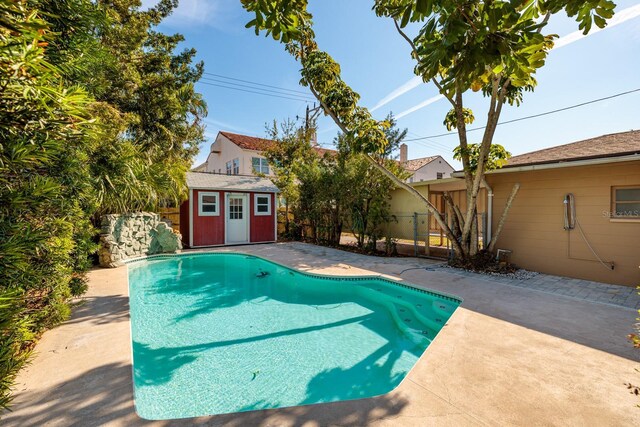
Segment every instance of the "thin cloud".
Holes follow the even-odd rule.
[[[394,116],[397,120],[408,115],[423,108],[444,98],[444,96],[440,94],[430,98]]]
[[[606,29],[614,27],[622,23],[640,16],[640,4],[633,6],[622,10],[616,13],[612,19],[608,21],[607,26],[603,28],[593,27],[591,31],[586,35],[582,34],[582,31],[575,31],[558,39],[554,44],[554,50],[568,45]]]
[[[640,16],[640,4],[633,6],[622,10],[616,13],[605,28],[601,29],[597,27],[592,29],[587,35],[583,35],[581,31],[573,32],[556,40],[554,46],[554,50],[568,45],[605,29],[614,27],[622,23]],[[442,94],[437,96],[430,98],[396,115],[396,119],[399,119],[423,108],[443,98]],[[396,98],[411,89],[408,89],[389,100],[389,101]],[[408,86],[408,82],[400,88]],[[389,96],[384,98],[383,100],[391,97],[391,93]],[[400,89],[398,87],[392,94]],[[412,80],[416,79],[421,80],[416,77]]]
[[[378,102],[370,111],[372,112],[377,110],[383,106],[387,104],[404,94],[414,89],[424,82],[422,80],[419,76],[415,76],[402,85],[395,89]]]
[[[225,122],[209,118],[203,120],[205,124],[216,127],[223,131],[233,131],[245,133],[252,134],[252,132],[245,128],[238,126]],[[213,136],[214,139],[216,135],[210,132],[206,132],[207,136]]]

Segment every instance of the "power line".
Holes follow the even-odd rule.
[[[443,143],[427,138],[424,138],[431,144],[427,144],[427,143],[420,140],[419,139],[419,135],[414,132],[410,131],[408,131],[408,133],[414,135],[412,136],[418,137],[413,140],[415,143],[427,148],[432,149],[434,148],[446,150],[450,151],[452,148]],[[401,142],[407,141],[406,139]]]
[[[229,82],[223,80],[208,78],[206,77],[201,79],[201,81],[219,83],[235,87],[239,87],[262,91],[286,96],[291,96],[308,98],[310,100],[316,100],[312,95],[305,96],[301,95],[296,95],[284,92],[268,89],[259,88],[247,85]]]
[[[640,88],[635,89],[605,97],[561,108],[537,114],[514,119],[497,123],[499,125],[507,124],[525,120],[539,117],[556,113],[603,101],[625,95],[640,91]],[[457,134],[457,132],[449,132],[445,133],[410,139],[406,139],[405,142],[415,141],[432,138],[437,138]],[[485,129],[486,125],[485,126],[467,129],[467,132],[470,132]]]
[[[301,98],[296,98],[287,96],[283,96],[267,93],[250,90],[216,84],[202,81],[198,81],[197,83],[200,84],[217,87],[244,92],[258,94],[266,96],[274,97],[293,100],[300,101],[308,103],[312,103],[312,101],[307,99]],[[291,96],[297,96],[296,94]],[[258,90],[262,90],[257,88],[256,88]]]
[[[253,85],[262,86],[285,91],[301,94],[309,96],[309,92],[301,91],[274,86],[262,83],[245,80],[217,74],[207,72],[203,72],[203,74],[212,76],[228,80],[238,81],[243,83],[247,83]]]

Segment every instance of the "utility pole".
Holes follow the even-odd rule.
[[[314,122],[315,120],[322,110],[322,106],[316,106],[315,101],[313,108],[309,108],[308,103],[306,107],[305,122],[304,128],[305,130],[305,135],[309,135],[308,134],[310,123]],[[314,144],[317,145],[317,141],[315,139],[315,132],[314,134]]]

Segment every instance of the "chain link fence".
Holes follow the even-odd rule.
[[[389,222],[382,227],[382,237],[377,243],[378,250],[386,250],[387,240],[392,238],[398,254],[417,257],[426,256],[446,259],[452,255],[452,245],[446,235],[433,216],[428,213],[412,213],[395,213]],[[478,240],[479,248],[483,248],[486,234],[486,213],[478,213],[478,220],[479,235]],[[356,241],[355,237],[346,230],[343,230],[341,244],[355,245]],[[278,221],[278,231],[281,236],[285,229],[285,221],[284,212],[279,212]],[[302,238],[310,237],[310,227],[306,226],[301,230]],[[445,222],[450,222],[445,213]]]
[[[444,258],[448,258],[451,254],[452,245],[446,235],[433,216],[428,213],[400,213],[394,215],[389,223],[387,223],[384,232],[385,237],[390,238],[395,240],[398,249],[398,253],[405,255],[420,256],[430,256]],[[478,220],[479,234],[478,243],[480,248],[484,247],[486,231],[486,213],[478,213]],[[449,221],[445,213],[445,221]]]

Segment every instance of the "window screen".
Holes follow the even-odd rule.
[[[640,217],[640,186],[636,187],[618,187],[613,189],[613,216],[620,218],[636,218]]]

